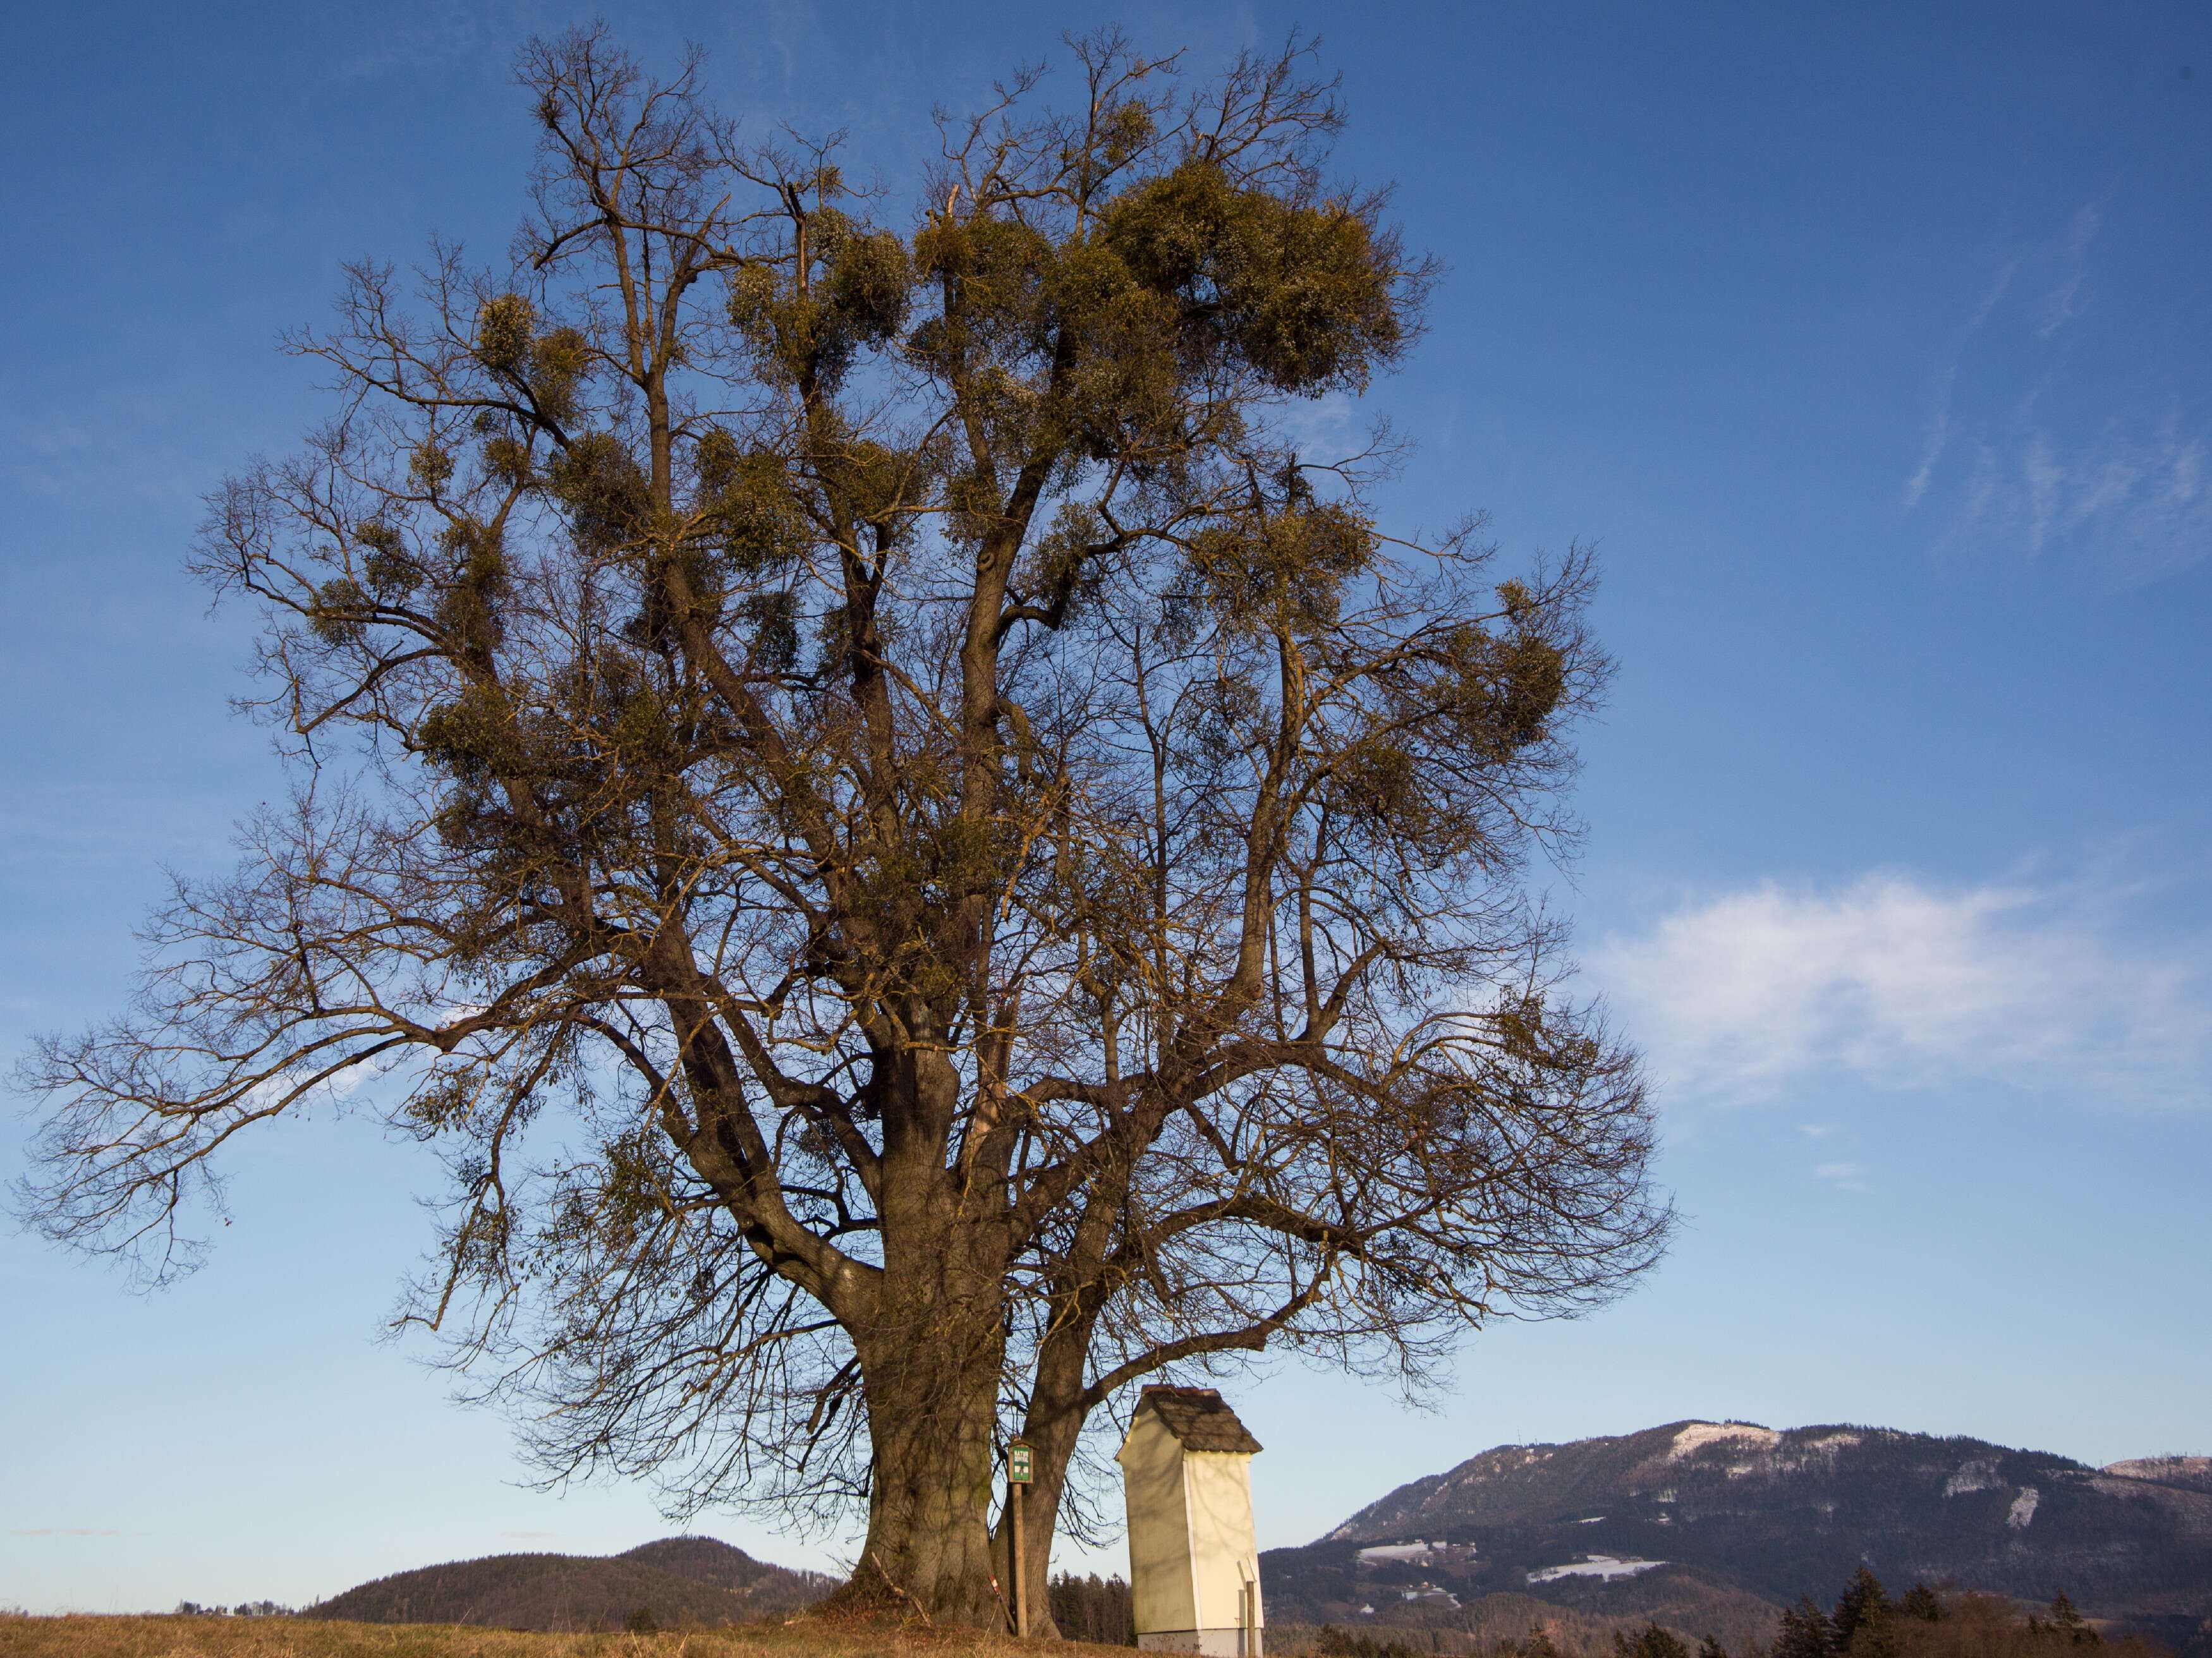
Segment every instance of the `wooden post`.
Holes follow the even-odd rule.
[[[1016,1637],[1025,1639],[1030,1633],[1030,1612],[1024,1569],[1024,1491],[1033,1478],[1033,1448],[1024,1442],[1017,1439],[1008,1445],[1006,1469],[1009,1497],[1010,1533],[1010,1569]]]
[[[1026,1638],[1029,1634],[1029,1608],[1024,1571],[1024,1526],[1025,1484],[1010,1483],[1012,1502],[1011,1564],[1017,1637]]]

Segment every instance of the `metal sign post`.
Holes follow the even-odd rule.
[[[1010,1563],[1016,1637],[1026,1639],[1030,1632],[1030,1609],[1024,1570],[1024,1494],[1027,1485],[1033,1482],[1033,1449],[1027,1442],[1017,1440],[1008,1446],[1006,1469],[1011,1513],[1010,1527]]]

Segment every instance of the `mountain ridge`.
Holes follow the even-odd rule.
[[[2042,1602],[2059,1586],[2093,1615],[2156,1622],[2160,1634],[2183,1646],[2212,1612],[2212,1457],[2148,1456],[2096,1467],[2053,1453],[1857,1424],[1825,1424],[1780,1430],[1747,1421],[1686,1418],[1632,1433],[1557,1443],[1498,1445],[1394,1488],[1303,1548],[1269,1552],[1269,1604],[1317,1622],[1354,1618],[1419,1621],[1430,1606],[1501,1592],[1592,1606],[1689,1593],[1684,1573],[1778,1609],[1803,1594],[1827,1596],[1863,1563],[1898,1588],[1942,1581]],[[1416,1542],[1449,1546],[1362,1559],[1360,1550]]]

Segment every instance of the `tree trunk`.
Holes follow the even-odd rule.
[[[1034,1637],[1060,1634],[1050,1617],[1048,1588],[1050,1553],[1070,1461],[1087,1414],[1084,1406],[1085,1376],[1096,1310],[1078,1302],[1048,1333],[1037,1357],[1022,1437],[1032,1446],[1034,1481],[1026,1495],[1023,1529],[1023,1591],[1031,1609],[1030,1631]],[[996,1556],[1002,1563],[1007,1558],[1012,1514],[1003,1512],[994,1541]]]
[[[998,1629],[1006,1625],[1005,1603],[993,1587],[989,1513],[993,1486],[993,1429],[1000,1376],[997,1360],[949,1376],[915,1352],[882,1364],[865,1383],[873,1462],[867,1537],[852,1582],[856,1594],[892,1610],[921,1612],[933,1622]]]
[[[993,1225],[962,1220],[956,1194],[940,1188],[921,1204],[885,1204],[884,1263],[874,1319],[853,1333],[868,1417],[872,1457],[869,1527],[852,1587],[860,1599],[926,1615],[934,1622],[1003,1629],[1006,1603],[993,1582],[990,1512],[994,1485],[994,1449],[1006,1340],[1003,1232]]]

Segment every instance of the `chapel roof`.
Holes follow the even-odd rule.
[[[1149,1407],[1186,1450],[1251,1454],[1263,1449],[1216,1389],[1154,1384],[1146,1387],[1136,1411],[1140,1415]]]

